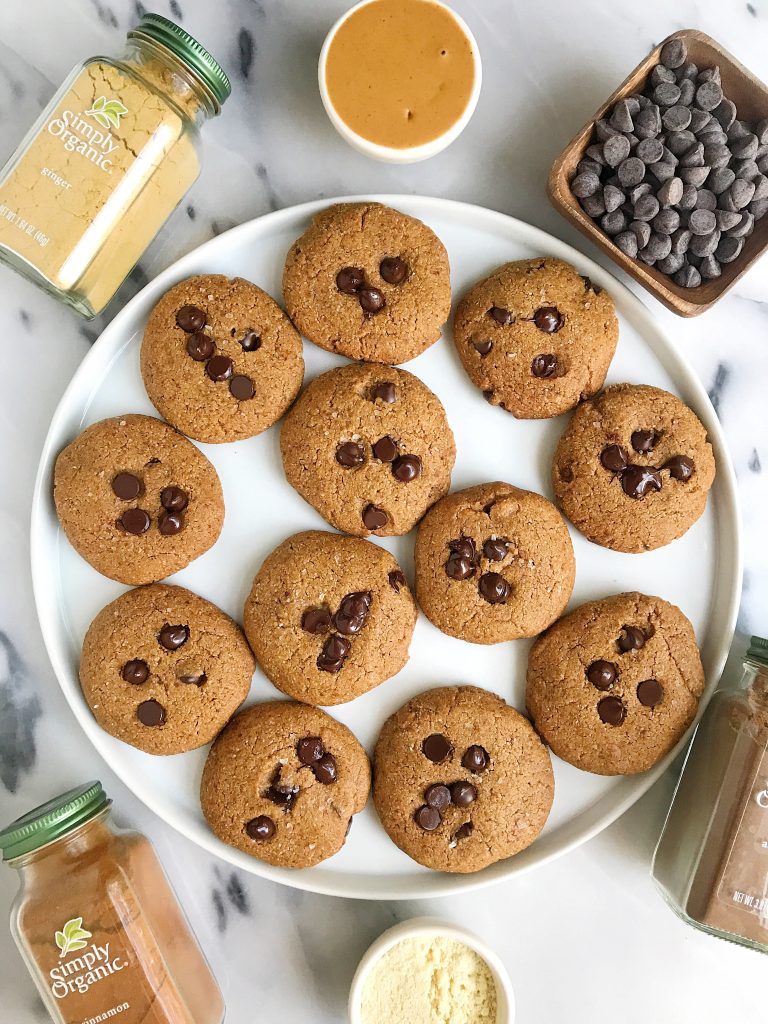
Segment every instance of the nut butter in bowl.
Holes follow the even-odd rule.
[[[477,43],[465,22],[447,6],[435,0],[363,0],[339,19],[327,35],[319,60],[319,87],[325,109],[336,131],[352,146],[370,157],[392,163],[412,163],[434,156],[455,140],[470,120],[478,100],[481,86],[481,62]]]

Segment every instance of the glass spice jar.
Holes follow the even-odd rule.
[[[706,932],[768,953],[768,640],[753,636],[738,679],[724,677],[696,729],[655,854],[652,871],[656,884],[673,910],[686,922]]]
[[[126,52],[118,58],[94,56],[76,66],[0,173],[0,259],[89,318],[101,312],[200,172],[199,130],[206,119],[219,113],[232,88],[226,74],[213,57],[188,33],[162,16],[147,14],[129,34]]]
[[[11,911],[11,931],[52,1019],[59,1024],[87,1024],[117,1017],[124,1024],[220,1024],[225,1013],[221,993],[149,841],[141,834],[116,829],[109,821],[110,801],[97,781],[72,790],[31,811],[0,832],[3,859],[19,872],[21,887]]]

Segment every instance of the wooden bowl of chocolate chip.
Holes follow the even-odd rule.
[[[561,153],[551,169],[547,188],[553,205],[626,271],[679,316],[696,316],[712,306],[768,248],[768,87],[709,36],[694,30],[682,30],[668,37],[645,58]]]

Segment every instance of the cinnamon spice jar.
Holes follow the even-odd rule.
[[[666,900],[678,915],[698,929],[768,953],[768,640],[753,636],[737,680],[724,678],[697,728],[653,859],[653,877]]]
[[[70,791],[42,805],[0,831],[2,858],[19,872],[21,886],[11,912],[11,931],[52,1019],[59,1024],[79,1024],[116,1018],[123,1024],[220,1024],[225,1013],[221,994],[149,841],[140,833],[118,830],[109,821],[110,803],[99,782],[95,782]]]

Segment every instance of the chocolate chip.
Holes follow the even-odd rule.
[[[557,368],[557,359],[555,355],[550,353],[539,354],[534,357],[531,363],[531,371],[533,375],[538,378],[547,378],[553,375]]]
[[[324,753],[312,766],[312,770],[318,782],[324,785],[328,785],[334,783],[337,778],[337,767],[336,760],[333,754],[329,753]]]
[[[178,486],[171,485],[161,490],[160,499],[162,507],[168,511],[175,512],[182,511],[187,508],[189,500],[187,492]]]
[[[144,491],[144,486],[142,480],[133,474],[126,472],[121,472],[114,477],[111,484],[113,492],[116,496],[122,500],[129,501],[134,500],[140,496]]]
[[[586,672],[587,678],[591,684],[600,690],[609,690],[614,683],[617,677],[617,673],[616,666],[605,660],[600,659],[590,664]]]
[[[429,760],[434,763],[440,763],[446,760],[452,753],[453,749],[447,737],[438,733],[434,733],[425,738],[422,744],[422,751]]]
[[[253,398],[255,394],[255,386],[251,378],[245,375],[234,375],[230,381],[229,386],[230,392],[235,399],[239,401],[246,401]]]
[[[118,521],[118,525],[122,527],[126,532],[132,535],[138,536],[146,532],[149,528],[151,524],[151,518],[145,510],[138,508],[130,508],[125,510]]]
[[[422,461],[417,455],[407,454],[396,458],[392,465],[392,472],[394,477],[400,481],[406,483],[410,482],[417,478],[422,472]]]
[[[622,702],[619,698],[610,696],[602,699],[597,706],[598,715],[603,723],[613,726],[619,726],[624,722],[626,715],[626,710]]]
[[[604,468],[612,472],[619,473],[623,471],[628,464],[628,456],[625,450],[620,446],[616,444],[611,444],[603,449],[600,456],[600,461]]]
[[[419,827],[423,830],[429,832],[433,831],[438,828],[442,820],[440,812],[436,808],[423,805],[414,813],[414,819]]]
[[[304,737],[297,742],[297,755],[300,762],[306,766],[310,766],[317,762],[324,755],[325,751],[324,743],[320,737]]]
[[[512,586],[504,577],[497,573],[493,572],[483,573],[479,581],[478,589],[481,596],[490,604],[503,604],[508,600],[512,593]]]
[[[401,588],[407,586],[407,581],[405,576],[401,570],[397,569],[389,572],[388,576],[389,584],[396,593],[400,592]]]
[[[408,275],[408,266],[406,262],[399,257],[386,257],[381,261],[379,269],[380,274],[383,280],[389,284],[396,285],[403,283]]]
[[[306,609],[302,615],[301,626],[304,631],[313,635],[321,635],[327,632],[331,624],[331,614],[326,608],[320,607]]]
[[[364,273],[362,269],[351,267],[347,267],[341,269],[336,276],[336,286],[339,291],[345,294],[355,294],[362,288],[365,282]]]
[[[207,675],[203,670],[198,672],[195,672],[180,674],[177,677],[182,684],[201,686],[207,681]]]
[[[447,786],[442,784],[433,784],[427,788],[424,795],[427,806],[437,809],[439,811],[445,810],[451,802],[451,792]]]
[[[271,839],[277,830],[274,821],[268,816],[264,815],[260,815],[246,822],[245,829],[248,836],[252,839],[258,841],[265,841]]]
[[[556,307],[541,307],[534,312],[532,319],[536,327],[543,332],[550,334],[555,333],[561,329],[564,323],[564,318]]]
[[[372,504],[368,504],[364,509],[362,515],[362,520],[365,527],[370,531],[374,531],[382,529],[387,525],[389,518],[387,513],[384,509]]]
[[[486,750],[482,746],[474,744],[470,746],[465,752],[462,759],[462,766],[469,771],[476,774],[482,773],[487,769],[490,759]]]
[[[161,535],[166,536],[172,536],[177,534],[184,528],[184,515],[180,512],[176,512],[162,511],[158,518],[158,528]]]
[[[450,541],[448,546],[450,551],[449,556],[445,563],[445,571],[449,578],[456,580],[464,580],[472,577],[475,573],[478,561],[475,543],[471,538],[463,536],[457,540]]]
[[[493,346],[493,342],[489,339],[484,339],[480,340],[473,340],[472,344],[476,351],[483,357],[487,356],[490,352]]]
[[[458,841],[470,837],[473,831],[473,826],[472,822],[464,822],[455,832],[453,838]]]
[[[121,671],[121,675],[124,681],[134,685],[139,685],[144,683],[149,675],[149,667],[145,661],[138,659],[133,659],[125,663]]]
[[[690,478],[694,471],[694,462],[689,458],[682,455],[678,455],[672,457],[665,462],[661,468],[669,471],[671,477],[680,481],[686,481]]]
[[[625,494],[634,499],[641,499],[652,490],[659,491],[662,485],[661,478],[657,470],[652,467],[640,466],[629,464],[621,475],[621,484]]]
[[[572,482],[574,478],[573,469],[569,466],[564,466],[559,468],[559,475],[561,480],[567,483]]]
[[[455,805],[461,807],[467,807],[477,799],[477,788],[469,782],[459,781],[451,785],[450,790],[451,802]]]
[[[267,799],[281,807],[287,812],[291,810],[294,802],[299,792],[299,787],[295,785],[285,785],[280,783],[279,778],[279,767],[274,774],[272,783],[263,795]]]
[[[201,331],[205,325],[207,316],[205,312],[193,305],[185,305],[178,310],[176,314],[176,323],[181,329],[187,333],[195,333]]]
[[[392,437],[387,435],[375,442],[372,448],[375,458],[382,462],[388,463],[392,462],[397,458],[398,450],[397,444]]]
[[[380,312],[385,307],[385,300],[382,292],[377,288],[370,286],[365,286],[358,291],[358,299],[361,307],[365,315],[370,317]]]
[[[351,650],[351,643],[342,636],[332,635],[325,642],[316,663],[319,670],[335,674],[340,671]]]
[[[655,430],[635,430],[631,436],[631,443],[634,450],[639,453],[647,453],[653,450],[658,441],[658,435]]]
[[[365,463],[365,450],[362,444],[352,441],[340,443],[337,447],[335,456],[337,463],[346,468],[356,468]]]
[[[510,547],[506,540],[490,538],[484,542],[483,549],[483,554],[485,558],[491,561],[502,561],[506,556]]]
[[[245,333],[242,339],[240,339],[240,343],[244,351],[250,352],[258,350],[261,346],[262,342],[260,337],[253,329],[249,329]]]
[[[601,294],[603,291],[603,287],[594,283],[588,276],[582,275],[582,280],[587,291],[591,291],[597,295]]]
[[[188,641],[189,637],[189,626],[181,624],[173,624],[165,623],[162,627],[157,637],[158,641],[162,647],[169,651],[175,651]]]
[[[638,700],[643,706],[650,707],[654,707],[661,703],[663,696],[663,687],[656,679],[648,679],[639,683],[636,690]]]
[[[201,332],[197,332],[189,337],[186,344],[186,350],[190,357],[196,361],[203,362],[207,360],[213,355],[215,347],[213,340],[207,335]]]
[[[229,357],[222,355],[215,355],[210,358],[206,365],[206,372],[209,378],[215,382],[220,382],[228,379],[232,375],[233,365],[232,361]]]
[[[380,382],[373,387],[371,394],[372,401],[380,400],[387,404],[393,404],[396,400],[396,388],[394,383],[388,382]]]
[[[137,718],[144,726],[151,727],[161,726],[166,721],[166,712],[164,707],[154,699],[150,699],[139,704],[137,708]]]
[[[338,609],[333,618],[333,623],[337,631],[345,635],[353,635],[359,632],[365,624],[371,604],[371,592],[354,592],[346,595],[342,600]]]
[[[494,306],[489,309],[488,314],[493,320],[502,326],[509,326],[514,320],[514,315],[508,310],[501,307]]]
[[[617,647],[623,654],[633,650],[641,649],[644,645],[647,638],[643,630],[638,627],[631,625],[623,625],[621,635],[617,641]]]

